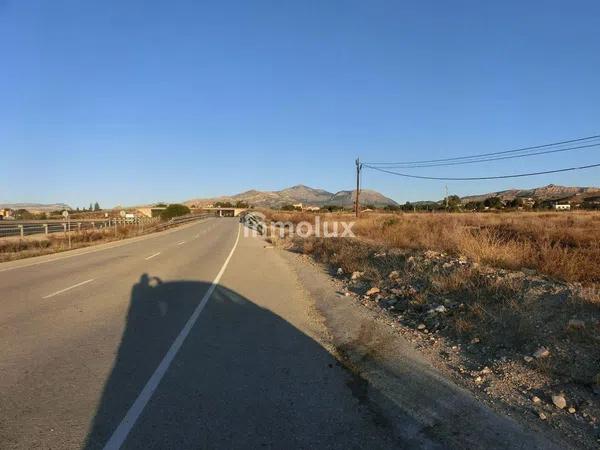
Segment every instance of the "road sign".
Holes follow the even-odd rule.
[[[66,210],[65,209],[62,213],[62,216],[66,218],[69,216],[69,212]]]
[[[126,212],[125,210],[121,210],[120,212],[120,216],[124,218],[126,216]]]

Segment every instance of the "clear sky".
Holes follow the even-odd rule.
[[[253,188],[271,191],[300,183],[333,191],[354,188],[354,159],[392,161],[442,157],[501,150],[600,133],[600,1],[212,1],[68,1],[0,0],[0,202],[64,202],[81,207],[97,200],[105,207],[230,194]],[[419,169],[419,175],[492,175],[600,162],[600,149],[453,168]],[[450,192],[462,195],[512,187],[530,187],[547,184],[600,185],[600,168],[586,171],[514,180],[448,183]],[[365,170],[363,187],[378,190],[398,201],[442,198],[445,182],[409,180]]]

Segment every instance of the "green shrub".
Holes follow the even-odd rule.
[[[181,204],[170,204],[166,209],[161,212],[160,216],[162,220],[168,220],[172,218],[188,214],[192,211],[186,206]]]

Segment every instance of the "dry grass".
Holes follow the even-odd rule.
[[[447,214],[404,213],[400,214],[373,214],[365,215],[356,221],[353,230],[357,236],[382,246],[403,249],[434,250],[467,257],[473,261],[497,267],[512,269],[531,268],[560,280],[588,283],[600,283],[600,213],[591,212],[549,213],[516,212],[496,214],[489,213]],[[316,215],[304,213],[269,213],[271,220],[296,223],[303,221],[313,222]],[[352,215],[322,214],[321,221],[355,221]]]
[[[43,238],[8,239],[0,240],[0,261],[7,261],[42,255],[69,250],[68,239],[61,233],[55,233]],[[126,238],[140,234],[138,227],[124,226],[119,226],[115,235],[114,229],[104,230],[87,230],[79,232],[73,232],[71,236],[71,248],[75,249],[92,245]],[[147,232],[152,231],[148,227]]]
[[[452,257],[429,260],[419,251],[385,252],[382,246],[356,239],[333,238],[295,239],[297,249],[330,266],[334,271],[341,267],[346,277],[354,271],[364,272],[360,279],[364,286],[360,293],[372,286],[377,286],[385,292],[384,298],[401,298],[403,318],[401,322],[411,328],[424,321],[430,330],[436,330],[443,335],[467,343],[475,336],[486,344],[486,355],[479,355],[483,366],[507,351],[522,355],[531,355],[541,344],[553,349],[552,363],[544,369],[544,361],[540,362],[540,371],[585,385],[599,372],[597,362],[600,355],[600,296],[596,287],[567,287],[562,283],[537,281],[541,279],[523,274],[479,267],[472,264],[456,265],[444,270],[443,263]],[[446,304],[450,311],[439,323],[435,316],[430,316],[427,311],[439,304]],[[584,329],[567,329],[569,319],[582,319],[587,323]],[[407,291],[406,296],[392,291],[391,287]],[[392,271],[398,272],[399,276],[390,282],[389,276]],[[574,354],[581,356],[577,361],[572,360]]]
[[[588,212],[567,213],[441,214],[369,214],[359,219],[352,229],[358,238],[296,238],[292,241],[295,249],[329,265],[333,272],[341,268],[346,279],[355,271],[363,272],[359,283],[349,281],[349,286],[363,285],[356,293],[362,296],[370,286],[382,289],[383,296],[379,306],[385,308],[389,298],[397,301],[392,311],[410,329],[424,322],[429,330],[466,345],[474,338],[481,339],[482,346],[474,347],[472,358],[481,365],[488,365],[506,354],[517,361],[523,361],[523,355],[531,355],[541,344],[551,349],[551,358],[533,363],[540,373],[582,386],[589,385],[598,374],[600,351],[600,214]],[[297,223],[304,220],[314,223],[315,214],[269,213],[270,220]],[[351,215],[322,214],[319,221],[354,221]],[[581,284],[555,282],[519,269],[533,269],[552,278]],[[429,314],[430,309],[445,304],[449,311],[441,317]],[[583,329],[568,329],[571,318],[585,321]],[[390,279],[392,270],[397,274]]]

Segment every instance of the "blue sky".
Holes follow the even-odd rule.
[[[104,206],[178,200],[234,193],[253,188],[271,191],[300,183],[333,191],[353,188],[355,156],[365,160],[396,161],[455,156],[508,149],[600,133],[600,3],[596,1],[514,1],[492,2],[470,1],[294,1],[32,1],[0,0],[0,201],[64,202],[80,207],[97,200]],[[492,175],[600,162],[599,149],[451,168],[418,169],[424,175]],[[547,184],[600,185],[600,169],[515,180],[448,183],[450,192],[462,195],[514,187],[530,187]],[[365,170],[363,187],[377,190],[399,201],[442,198],[445,182],[409,180]]]

